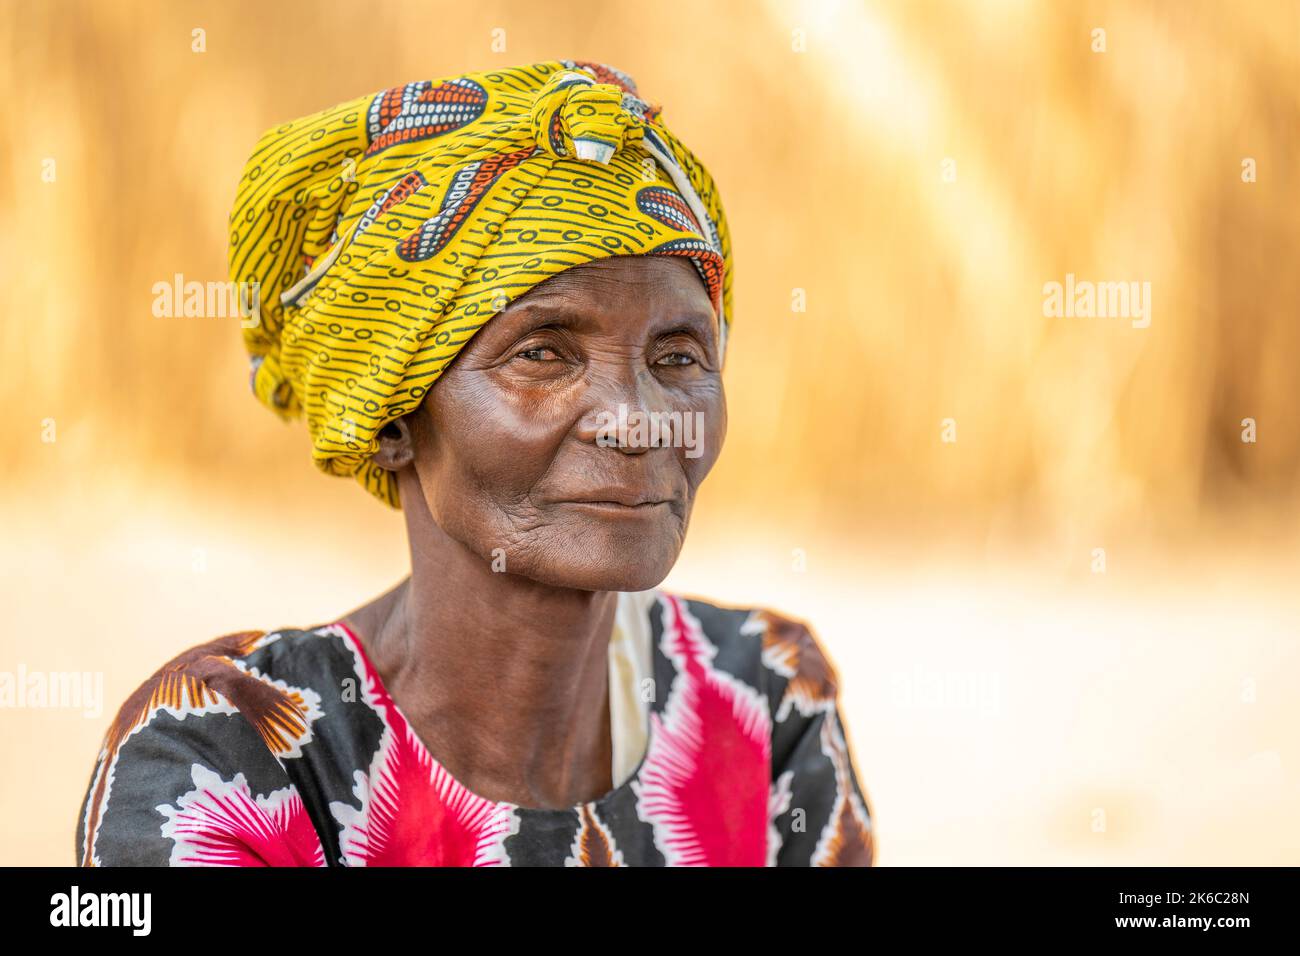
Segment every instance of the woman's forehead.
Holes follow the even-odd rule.
[[[520,297],[519,304],[552,298],[612,294],[638,295],[653,294],[665,299],[692,301],[698,299],[706,311],[711,311],[707,287],[691,260],[681,257],[638,255],[605,258],[571,267],[547,279]]]
[[[626,329],[641,328],[650,335],[673,328],[690,329],[706,340],[717,338],[717,316],[701,278],[689,261],[677,258],[643,256],[601,260],[577,266],[553,276],[529,291],[484,325],[477,337],[481,346],[492,347],[542,325],[563,328],[578,334],[606,332],[613,325]]]

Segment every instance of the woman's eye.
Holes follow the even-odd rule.
[[[672,353],[659,360],[656,364],[675,366],[694,364],[695,361],[693,357],[684,353]]]
[[[517,357],[522,357],[531,361],[550,361],[557,360],[559,357],[552,349],[539,346],[517,352]]]

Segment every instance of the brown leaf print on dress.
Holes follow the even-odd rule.
[[[574,853],[571,859],[572,865],[587,867],[612,867],[623,866],[621,854],[615,847],[612,835],[597,818],[589,804],[582,807],[580,813],[580,826],[574,841]]]

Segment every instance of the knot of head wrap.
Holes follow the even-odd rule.
[[[642,138],[642,120],[624,105],[624,90],[615,84],[597,82],[592,75],[582,72],[566,71],[553,75],[535,97],[531,112],[533,134],[537,144],[557,157],[573,157],[607,164],[617,150]]]
[[[396,476],[372,462],[383,425],[414,410],[474,333],[510,302],[551,276],[582,263],[620,255],[677,255],[692,261],[718,313],[720,350],[724,356],[731,318],[732,272],[730,240],[720,196],[706,167],[665,127],[660,107],[646,104],[629,75],[603,64],[562,60],[407,84],[366,95],[265,131],[245,166],[230,219],[230,280],[253,289],[254,321],[241,323],[251,360],[250,386],[259,400],[283,417],[307,419],[316,465],[329,474],[353,476],[381,501],[400,508]]]

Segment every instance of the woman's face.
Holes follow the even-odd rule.
[[[721,380],[717,318],[694,264],[682,257],[631,256],[606,259],[565,270],[517,299],[476,333],[408,421],[415,474],[433,520],[449,535],[498,568],[556,586],[598,590],[645,590],[663,582],[682,548],[696,489],[718,458],[726,431],[725,397]]]

